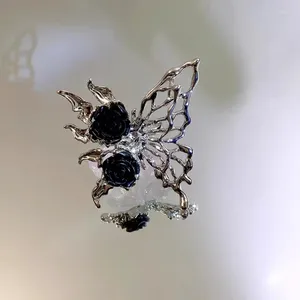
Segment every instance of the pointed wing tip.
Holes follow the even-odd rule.
[[[99,210],[101,207],[100,200],[99,202],[99,197],[95,197],[97,196],[93,194],[95,193],[92,192],[92,198],[94,203]]]
[[[67,91],[63,90],[58,90],[57,93],[59,95],[66,98],[67,95],[68,97],[71,93]]]
[[[98,200],[94,200],[94,202],[97,208],[100,209],[101,207],[101,205],[97,202],[96,201]]]
[[[79,156],[78,159],[78,163],[80,166],[83,162],[84,161],[86,160],[85,155],[86,154],[83,154]]]
[[[87,86],[89,89],[93,87],[94,85],[92,79],[90,78],[87,83]]]
[[[199,58],[195,58],[197,59],[194,59],[193,64],[196,66],[198,66],[200,63],[201,62]]]

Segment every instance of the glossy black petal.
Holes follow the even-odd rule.
[[[128,188],[134,185],[135,182],[140,171],[140,167],[137,161],[131,154],[129,151],[122,151],[108,158],[104,161],[102,166],[103,170],[104,177],[107,183],[115,187],[121,187]]]
[[[122,136],[128,135],[130,128],[130,123],[128,114],[124,106],[121,102],[113,102],[108,106],[104,105],[97,108],[93,114],[91,119],[92,123],[89,130],[92,140],[97,141],[103,141],[107,144],[112,144],[117,142],[121,140]]]

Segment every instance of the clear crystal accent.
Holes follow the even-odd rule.
[[[190,204],[186,212],[182,210],[179,205],[174,205],[166,203],[162,203],[154,200],[148,202],[144,205],[134,207],[129,210],[123,212],[115,213],[105,213],[101,215],[101,220],[107,223],[113,223],[117,225],[117,226],[121,226],[124,221],[128,221],[128,219],[132,219],[136,218],[140,214],[148,214],[148,212],[152,210],[160,212],[167,216],[170,219],[175,219],[180,220],[185,219],[184,215],[188,214],[190,215],[198,210],[198,206],[195,204]]]
[[[156,178],[152,169],[149,167],[143,170],[139,180],[139,183],[133,187],[128,191],[121,188],[113,190],[110,194],[111,198],[107,202],[109,206],[121,211],[114,213],[105,213],[101,215],[101,220],[107,223],[113,223],[119,226],[124,222],[134,218],[140,214],[147,214],[151,211],[155,211],[160,212],[165,215],[170,219],[175,219],[179,220],[184,219],[184,214],[192,214],[198,210],[198,206],[194,204],[189,205],[188,209],[184,212],[179,205],[170,204],[166,203],[168,194],[168,189],[163,188],[161,182]],[[96,177],[101,178],[101,169],[98,168],[96,163],[89,162],[90,169],[92,170]]]
[[[129,151],[135,156],[139,154],[143,149],[147,138],[137,131],[133,131],[126,136],[122,138],[121,142],[119,143],[117,147],[120,149]]]
[[[128,190],[121,188],[117,188],[110,191],[110,199],[106,202],[110,207],[117,208],[121,210],[127,210],[135,206],[142,205],[154,199],[159,199],[163,202],[167,200],[168,193],[168,189],[163,188],[162,183],[155,177],[153,169],[148,167],[144,170],[142,170],[137,184]],[[96,177],[101,178],[101,169],[97,167],[97,163],[89,162],[89,166],[92,171]]]

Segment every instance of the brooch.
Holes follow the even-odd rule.
[[[193,149],[188,146],[184,145],[179,142],[184,135],[186,127],[192,122],[189,113],[190,98],[198,80],[198,72],[199,58],[175,68],[169,69],[155,87],[150,90],[142,100],[139,110],[134,109],[129,115],[123,103],[116,99],[109,88],[96,86],[90,79],[87,84],[88,89],[96,98],[100,105],[95,106],[72,93],[65,91],[58,91],[58,94],[67,99],[71,104],[73,111],[78,113],[78,119],[86,124],[86,128],[79,128],[71,123],[64,127],[71,131],[75,139],[85,144],[89,142],[95,143],[97,147],[79,156],[78,162],[88,161],[93,163],[102,172],[92,192],[92,198],[97,208],[101,207],[101,198],[106,195],[114,188],[122,188],[128,191],[136,184],[143,170],[149,167],[153,170],[155,177],[161,181],[163,187],[173,190],[179,199],[179,205],[159,202],[160,199],[153,199],[142,205],[138,205],[126,211],[115,213],[105,213],[100,217],[104,222],[113,223],[129,232],[136,231],[146,226],[150,219],[148,214],[151,210],[158,211],[164,214],[170,219],[184,219],[197,210],[197,206],[189,204],[188,199],[181,186],[184,182],[190,185],[192,181],[188,174],[193,167],[192,162]],[[188,86],[184,89],[177,80],[183,70],[192,70]]]

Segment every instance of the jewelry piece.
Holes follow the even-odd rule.
[[[90,79],[87,86],[100,103],[100,106],[95,106],[76,95],[66,91],[57,92],[71,103],[73,112],[78,112],[78,119],[88,126],[84,130],[70,123],[64,127],[72,132],[76,140],[85,143],[90,142],[97,143],[98,147],[80,155],[78,161],[80,165],[85,160],[96,163],[101,172],[101,176],[92,192],[92,198],[97,208],[101,207],[100,201],[101,197],[108,194],[111,189],[118,187],[128,190],[136,184],[141,172],[147,165],[154,170],[155,177],[161,180],[164,188],[171,188],[179,197],[179,206],[160,202],[156,198],[143,205],[138,205],[126,211],[113,214],[102,214],[101,218],[104,222],[113,223],[129,232],[141,229],[149,222],[148,212],[152,210],[161,212],[171,219],[185,219],[197,210],[197,205],[190,205],[188,199],[181,186],[183,182],[191,185],[192,181],[188,174],[192,168],[192,158],[193,152],[192,148],[180,144],[179,140],[184,136],[186,127],[191,123],[188,107],[193,90],[198,81],[198,67],[200,60],[196,59],[178,67],[170,69],[166,73],[155,87],[150,90],[142,100],[139,111],[133,110],[130,117],[123,104],[115,98],[109,88],[94,85]],[[175,81],[184,69],[192,69],[192,76],[188,88],[184,89]]]

